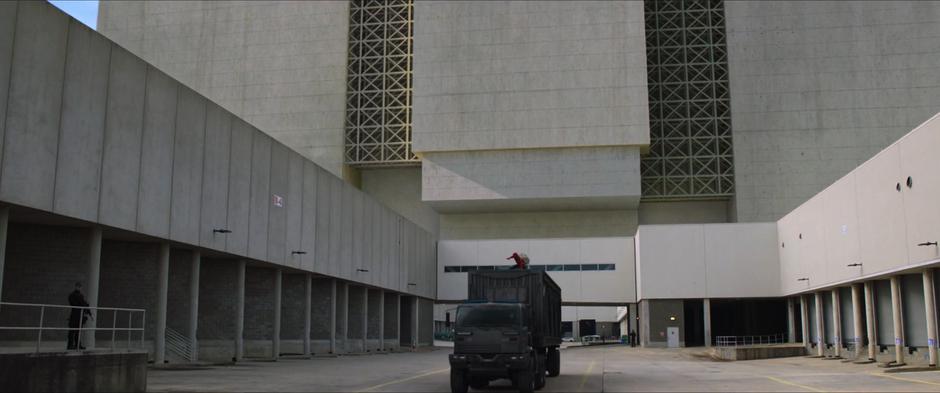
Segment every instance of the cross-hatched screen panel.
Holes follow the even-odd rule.
[[[734,176],[731,121],[725,26],[724,4],[723,0],[645,0],[645,11],[650,121],[650,151],[641,161],[643,200],[705,199],[725,199],[734,195]]]
[[[346,119],[345,135],[346,163],[355,166],[417,165],[419,161],[411,150],[413,4],[411,0],[383,0],[377,1],[351,0],[350,9]]]

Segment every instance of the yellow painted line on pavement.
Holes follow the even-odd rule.
[[[804,389],[815,392],[827,392],[823,390],[804,385],[784,380],[776,377],[770,376],[766,376],[766,378],[779,383]]]
[[[581,380],[578,388],[578,392],[582,392],[585,384],[596,362],[596,360],[592,360],[588,367],[587,368]]]
[[[919,379],[907,378],[895,376],[889,374],[877,373],[871,373],[871,375],[879,377],[894,379],[896,380],[910,382],[920,383],[924,384],[940,386],[940,383],[936,382],[920,380]]]
[[[359,391],[360,392],[366,392],[375,390],[384,387],[405,382],[448,371],[451,369],[449,368],[442,368],[444,369],[435,370],[423,373],[406,378],[401,379],[388,382],[373,386]]]

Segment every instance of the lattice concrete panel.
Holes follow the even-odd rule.
[[[388,165],[418,165],[417,157],[411,152],[412,65],[413,5],[411,0],[388,0],[380,1],[352,0],[350,5],[346,127],[346,164],[357,166]]]
[[[734,194],[734,175],[724,11],[724,0],[690,0],[664,1],[646,0],[645,4],[648,78],[650,113],[650,151],[641,161],[643,200],[705,198],[728,198]]]

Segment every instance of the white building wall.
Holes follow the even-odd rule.
[[[633,237],[612,237],[607,238],[557,239],[464,240],[443,240],[438,243],[437,298],[442,301],[458,301],[467,299],[467,273],[444,272],[444,266],[511,265],[511,261],[505,259],[514,252],[527,253],[532,264],[578,264],[611,263],[617,265],[614,271],[559,271],[548,273],[562,289],[562,301],[567,302],[608,303],[635,303]],[[613,308],[611,320],[615,320],[617,311]]]
[[[725,3],[736,182],[735,193],[737,221],[771,221],[779,219],[940,110],[940,75],[936,71],[936,64],[940,63],[940,48],[936,45],[940,30],[940,2],[850,1],[729,1]]]
[[[725,298],[742,297],[775,297],[780,295],[780,278],[778,254],[776,249],[777,233],[776,223],[743,223],[739,224],[701,224],[640,226],[636,237],[637,251],[638,298],[645,299]]]
[[[99,6],[98,31],[119,44],[326,169],[335,175],[342,176],[344,149],[345,96],[348,24],[348,1],[168,1],[104,1]]]
[[[781,282],[783,294],[788,295],[857,280],[891,274],[940,262],[940,251],[936,245],[921,245],[940,240],[940,206],[937,202],[940,197],[940,154],[940,114],[921,125],[778,221]]]

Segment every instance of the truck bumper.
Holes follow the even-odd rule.
[[[491,355],[469,354],[450,354],[449,361],[452,369],[463,370],[467,370],[471,375],[480,376],[508,376],[514,371],[529,368],[531,355],[527,354],[501,354]]]

